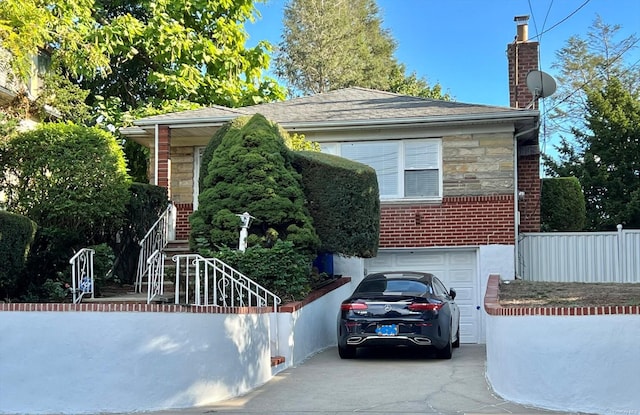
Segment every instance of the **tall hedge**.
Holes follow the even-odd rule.
[[[269,247],[279,240],[292,242],[297,249],[314,255],[320,243],[307,208],[300,177],[291,164],[291,151],[287,149],[278,126],[257,113],[247,120],[241,118],[235,121],[240,128],[230,127],[213,153],[199,196],[198,210],[191,215],[190,220],[192,230],[190,238],[191,246],[195,249],[214,249],[222,247],[237,247],[241,220],[236,216],[246,211],[255,217],[249,230],[248,244]]]
[[[37,227],[35,223],[27,217],[11,213],[4,211],[0,211],[0,256],[2,259],[0,262],[0,292],[1,298],[7,298],[11,297],[16,285],[18,277],[24,268],[31,244],[33,242]]]
[[[309,210],[314,220],[314,225],[321,241],[320,252],[340,253],[349,256],[370,257],[376,256],[379,242],[380,218],[380,208],[378,184],[375,170],[369,166],[332,155],[316,152],[303,151],[294,153],[293,165],[301,175]]]
[[[563,177],[561,178],[546,178],[542,179],[541,197],[541,229],[544,231],[579,231],[583,230],[586,222],[586,208],[585,199],[578,179],[574,177]]]

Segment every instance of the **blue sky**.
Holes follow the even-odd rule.
[[[640,0],[377,0],[384,28],[389,29],[397,43],[396,58],[432,84],[438,82],[459,102],[504,106],[508,106],[508,92],[507,61],[505,53],[507,43],[512,42],[516,33],[515,15],[530,15],[529,26],[529,38],[533,37],[560,23],[540,37],[540,68],[553,75],[554,71],[551,67],[555,60],[555,52],[565,45],[567,39],[574,35],[584,35],[598,13],[607,24],[621,24],[620,38],[633,34],[640,36]],[[244,26],[250,36],[248,47],[260,40],[267,40],[276,45],[281,39],[284,0],[269,0],[266,4],[256,3],[262,17],[254,23],[248,23]],[[640,64],[640,42],[637,48],[625,54],[625,62]]]

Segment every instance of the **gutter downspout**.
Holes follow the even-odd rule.
[[[515,245],[514,253],[515,257],[514,266],[514,278],[518,278],[519,252],[519,227],[520,223],[519,200],[518,177],[518,139],[519,137],[539,129],[540,123],[538,120],[534,127],[514,134],[514,220],[514,247]]]
[[[158,160],[159,154],[159,125],[155,123],[154,152],[154,184],[157,186],[159,182],[158,180],[159,168],[159,158]]]
[[[518,278],[519,258],[519,249],[518,245],[519,241],[519,226],[520,222],[519,203],[518,169],[518,132],[514,136],[514,256],[514,279]]]

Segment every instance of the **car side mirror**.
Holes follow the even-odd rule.
[[[455,299],[457,293],[456,292],[452,287],[450,290],[450,295],[452,299]]]

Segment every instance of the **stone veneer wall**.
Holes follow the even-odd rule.
[[[514,194],[514,148],[513,135],[502,133],[500,134],[480,134],[453,136],[444,136],[442,142],[443,150],[443,193],[445,197],[508,194]]]
[[[171,164],[172,168],[171,187],[171,200],[177,204],[193,204],[194,164],[194,147],[173,147],[171,151]]]

